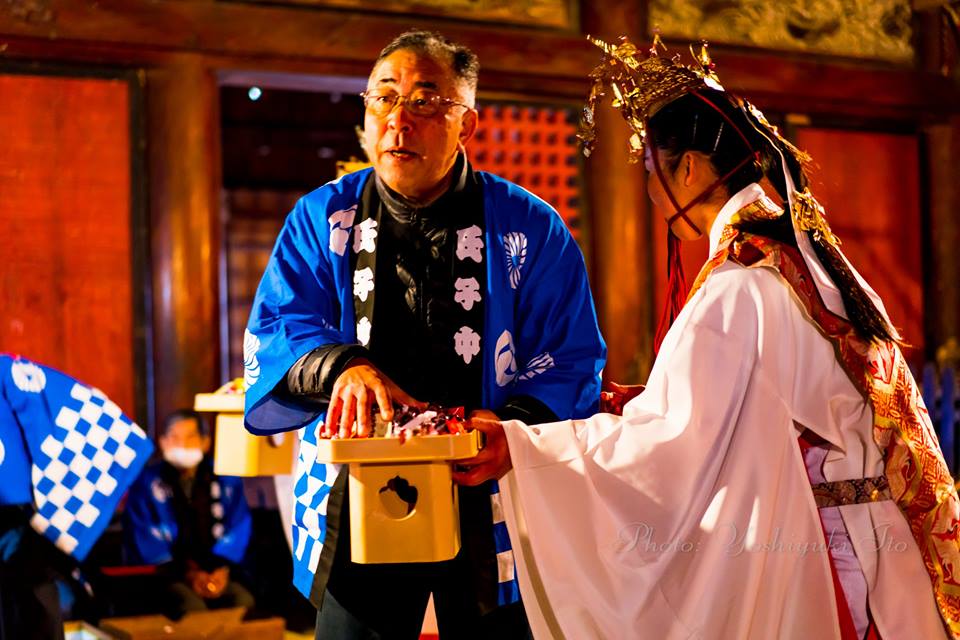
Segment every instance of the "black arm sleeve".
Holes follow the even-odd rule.
[[[544,403],[532,396],[526,395],[512,396],[500,409],[495,412],[501,420],[517,419],[529,424],[539,424],[559,421],[558,416]]]
[[[313,399],[328,402],[334,383],[349,362],[356,358],[368,358],[370,354],[364,347],[354,344],[337,344],[318,347],[300,358],[288,371],[285,378],[287,390],[292,396],[309,396]]]

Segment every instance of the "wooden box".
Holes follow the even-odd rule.
[[[244,428],[244,394],[205,393],[196,395],[194,408],[198,411],[216,413],[216,431],[214,445],[214,472],[218,475],[247,477],[290,474],[293,468],[295,431],[265,436],[257,436],[250,433]]]
[[[451,475],[451,461],[474,457],[480,449],[479,432],[474,431],[455,435],[413,436],[403,442],[393,436],[357,439],[321,439],[318,444],[318,461],[349,464],[350,527],[352,561],[359,563],[389,563],[434,562],[452,559],[460,549],[458,494]]]

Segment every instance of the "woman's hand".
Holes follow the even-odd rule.
[[[485,444],[482,450],[473,458],[458,461],[454,463],[453,479],[459,484],[470,486],[475,486],[492,479],[499,479],[512,468],[512,464],[505,434],[502,424],[498,421],[495,414],[486,410],[472,412],[467,424],[468,429],[475,429],[481,432],[485,439]]]

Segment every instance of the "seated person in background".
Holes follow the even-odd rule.
[[[158,441],[163,458],[148,465],[130,490],[124,515],[124,531],[132,562],[160,565],[161,574],[168,579],[163,612],[176,620],[187,612],[224,607],[251,607],[255,602],[248,590],[231,578],[231,565],[239,563],[244,555],[251,535],[251,519],[240,478],[214,475],[209,453],[211,442],[206,426],[199,414],[188,410],[179,410],[170,415],[162,425]]]

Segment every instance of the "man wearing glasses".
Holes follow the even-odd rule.
[[[351,562],[345,470],[315,462],[317,437],[370,437],[374,411],[390,421],[396,404],[464,406],[470,419],[520,419],[537,424],[594,413],[605,355],[581,253],[556,212],[540,199],[501,178],[471,169],[465,150],[478,125],[474,104],[479,64],[473,52],[432,32],[403,33],[380,53],[363,94],[365,106],[364,145],[374,168],[347,175],[302,198],[288,217],[255,298],[244,346],[247,388],[246,426],[256,434],[301,428],[301,450],[295,485],[294,542],[295,585],[318,607],[317,638],[418,638],[429,595],[433,593],[440,632],[445,638],[526,637],[529,633],[516,582],[510,542],[500,513],[498,486],[478,469],[458,469],[456,479],[477,487],[459,486],[462,550],[452,561],[417,564],[359,564]]]

